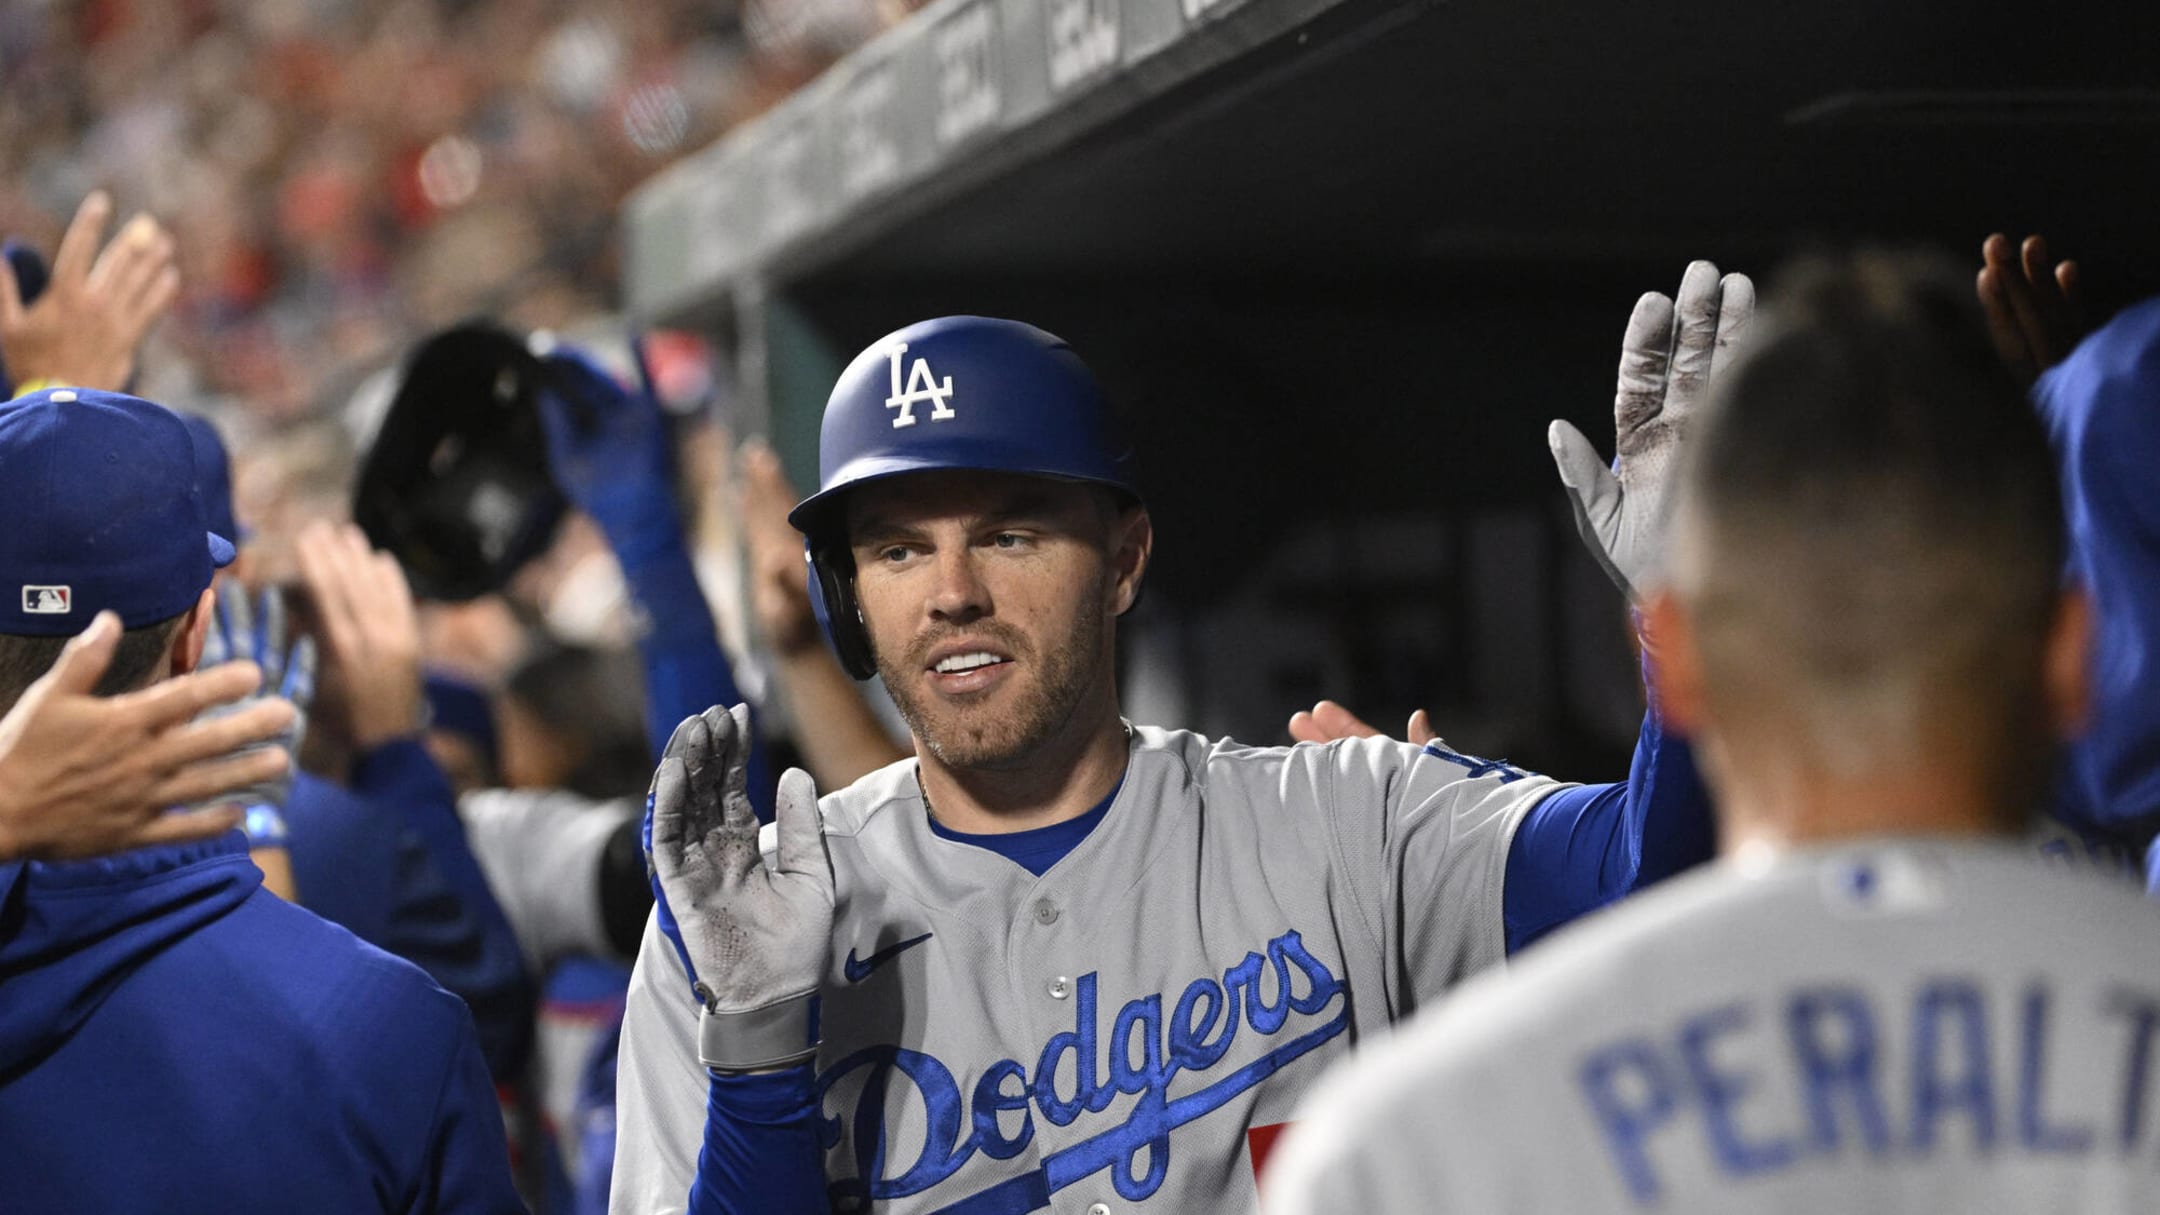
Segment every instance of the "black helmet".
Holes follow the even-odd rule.
[[[568,504],[552,480],[537,399],[549,376],[544,365],[515,334],[487,321],[473,321],[439,332],[416,347],[359,473],[353,516],[373,544],[398,558],[420,598],[450,601],[469,600],[504,587],[519,568],[548,548]]]

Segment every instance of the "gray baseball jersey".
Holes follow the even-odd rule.
[[[816,1076],[835,1206],[884,1212],[1244,1212],[1255,1196],[1253,1159],[1330,1059],[1505,954],[1501,890],[1510,840],[1525,811],[1560,785],[1504,766],[1383,739],[1262,749],[1145,727],[1134,730],[1126,778],[1099,826],[1041,878],[991,852],[932,832],[910,759],[873,774],[821,803],[838,896]],[[708,1084],[696,1054],[697,1011],[675,950],[650,925],[632,983],[619,1064],[619,1139],[612,1212],[681,1212],[699,1154]]]
[[[601,907],[600,861],[611,838],[642,808],[633,800],[596,801],[565,790],[486,789],[468,793],[459,800],[459,811],[472,851],[533,972],[542,974],[560,958],[576,954],[602,958],[614,956]]]
[[[1887,841],[1794,855],[1754,867],[1730,861],[1683,877],[1568,929],[1491,979],[1468,985],[1403,1033],[1328,1078],[1287,1138],[1264,1197],[1266,1214],[1480,1212],[2148,1212],[2160,1210],[2160,1113],[2153,1110],[2152,1048],[2160,1017],[2160,911],[2128,884],[2083,868],[2045,864],[2017,843]]]

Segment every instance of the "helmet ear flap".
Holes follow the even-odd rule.
[[[805,548],[809,595],[813,613],[845,672],[858,681],[867,680],[876,675],[876,664],[854,590],[852,559],[806,540]]]

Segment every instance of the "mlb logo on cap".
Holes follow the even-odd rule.
[[[79,631],[97,611],[112,610],[129,630],[176,619],[195,606],[216,571],[235,557],[229,540],[210,531],[197,480],[193,439],[180,417],[151,402],[117,393],[63,387],[0,403],[0,559],[0,585],[20,588],[20,599],[0,597],[0,636],[69,636]]]

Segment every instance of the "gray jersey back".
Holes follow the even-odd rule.
[[[934,834],[909,759],[822,802],[839,895],[817,1070],[837,1205],[889,1212],[1133,1209],[1198,1214],[1247,1210],[1255,1194],[1248,1130],[1285,1122],[1305,1088],[1356,1041],[1504,955],[1501,886],[1514,826],[1555,782],[1447,752],[1379,739],[1266,750],[1140,727],[1123,784],[1101,824],[1041,879],[995,853]],[[614,1212],[681,1211],[697,1158],[708,1086],[695,1054],[696,1010],[675,951],[650,929],[632,986],[622,1049]]]
[[[2160,1116],[2151,1093],[2154,1032],[2160,1025],[2160,910],[2115,878],[2041,861],[2019,844],[1884,843],[1787,857],[1757,874],[1723,863],[1588,919],[1517,961],[1503,981],[1472,983],[1401,1036],[1328,1079],[1271,1177],[1267,1214],[1476,1212],[2148,1212],[2160,1210]]]

